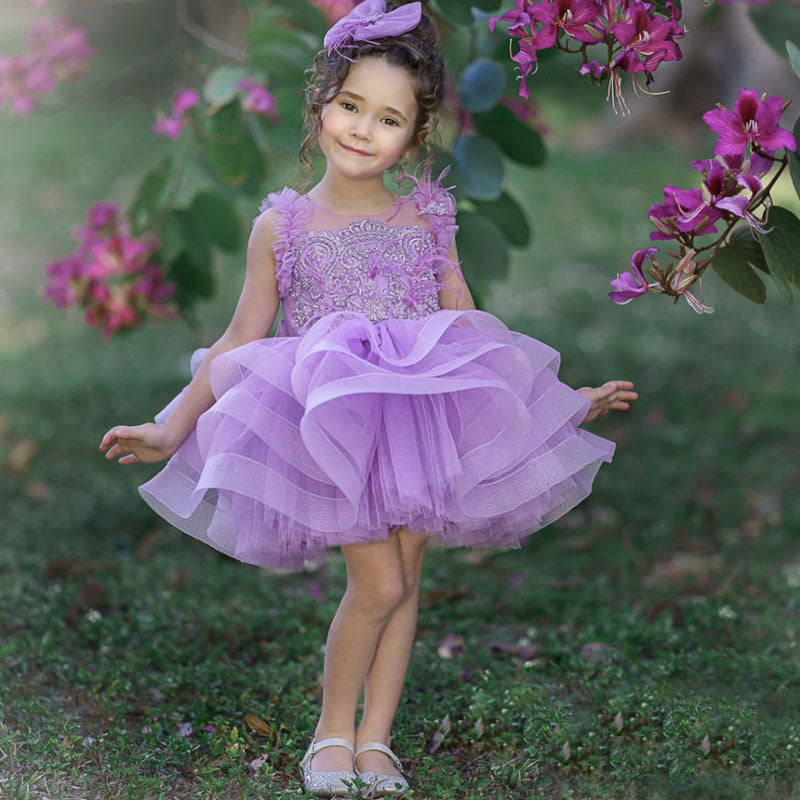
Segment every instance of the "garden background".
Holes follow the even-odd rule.
[[[797,118],[800,87],[783,58],[761,42],[740,6],[724,9],[737,32],[730,75],[720,65],[720,33],[699,29],[682,41],[686,64],[665,65],[652,89],[685,87],[686,96],[628,97],[632,116],[618,118],[566,58],[549,59],[529,81],[548,153],[541,169],[508,163],[505,181],[533,220],[530,244],[511,250],[508,277],[481,286],[481,306],[511,327],[547,342],[562,353],[561,379],[575,387],[619,377],[633,380],[640,397],[631,411],[597,419],[590,429],[617,442],[615,461],[600,471],[591,497],[563,519],[529,538],[522,550],[492,555],[432,548],[426,559],[417,639],[393,741],[419,798],[791,798],[799,791],[800,480],[798,408],[800,340],[797,313],[769,285],[766,305],[752,304],[710,274],[703,287],[715,314],[701,315],[656,295],[619,307],[607,297],[611,280],[650,239],[646,209],[661,200],[661,186],[693,180],[690,159],[710,157],[714,138],[699,116],[719,101],[730,108],[742,86],[793,98],[785,125]],[[235,306],[244,274],[244,247],[214,257],[216,295],[195,305],[196,324],[150,323],[105,343],[76,309],[60,310],[42,300],[46,264],[73,249],[72,231],[99,198],[129,203],[142,175],[174,147],[150,127],[202,55],[202,47],[170,48],[172,3],[108,3],[74,13],[89,25],[97,56],[88,78],[31,116],[4,115],[0,124],[0,502],[0,798],[287,798],[298,793],[297,765],[318,717],[324,636],[345,585],[344,560],[334,551],[325,567],[299,574],[258,569],[225,557],[160,522],[135,489],[157,471],[158,465],[121,466],[105,460],[97,445],[109,426],[149,421],[187,381],[189,354],[220,336]],[[0,22],[0,51],[13,52],[42,8],[7,0]],[[294,180],[294,165],[287,157],[268,164],[262,195]],[[244,237],[259,200],[239,195],[235,201]],[[788,175],[773,191],[776,202],[800,212]],[[225,14],[205,22],[236,42],[236,27]],[[199,169],[181,187],[185,198],[209,180]]]

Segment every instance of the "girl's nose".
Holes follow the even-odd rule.
[[[359,138],[370,140],[372,136],[371,129],[371,123],[365,118],[363,117],[354,123],[352,128],[351,133]]]

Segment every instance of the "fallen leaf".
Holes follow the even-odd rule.
[[[585,662],[594,661],[606,661],[614,655],[615,648],[611,645],[601,642],[591,642],[583,645],[580,650],[579,654],[579,658]]]
[[[462,635],[453,633],[448,633],[441,639],[437,649],[437,653],[441,658],[450,659],[464,652],[464,639]]]
[[[255,773],[267,760],[265,756],[258,756],[247,764],[248,768]]]
[[[440,601],[445,601],[449,602],[471,596],[471,591],[463,586],[459,586],[452,589],[445,589],[437,588],[426,591],[422,596],[422,600],[425,605],[432,605]]]
[[[623,726],[623,718],[621,712],[618,711],[613,720],[615,726],[618,730],[622,730]]]
[[[690,578],[695,584],[706,585],[711,584],[710,573],[721,568],[724,562],[721,554],[717,553],[708,555],[686,552],[677,552],[666,558],[656,562],[644,579],[645,586],[656,583],[673,584],[677,582],[685,582]]]
[[[245,722],[253,732],[260,736],[266,737],[271,736],[271,731],[268,723],[256,716],[248,712],[245,716]]]
[[[473,728],[478,736],[483,735],[484,731],[484,725],[483,727],[482,717],[475,722]]]
[[[159,528],[154,528],[146,534],[136,548],[135,557],[138,563],[142,563],[148,561],[152,556],[153,550],[156,543],[162,536],[162,530]]]
[[[176,589],[181,589],[187,584],[191,576],[191,569],[187,567],[183,567],[172,571],[169,575],[168,582],[171,588]]]
[[[450,732],[451,728],[449,713],[442,719],[438,730],[434,734],[431,747],[428,752],[431,753],[435,752],[440,746],[446,735]]]
[[[539,646],[531,644],[509,643],[496,643],[489,645],[490,649],[509,653],[525,659],[532,659],[539,651]]]
[[[50,495],[50,490],[47,484],[40,480],[35,480],[26,484],[25,490],[26,496],[33,500],[40,501],[46,500]]]
[[[106,586],[101,582],[93,578],[87,578],[82,585],[79,591],[77,599],[78,604],[96,609],[101,609],[108,606],[108,592]]]
[[[6,459],[6,466],[14,474],[22,475],[27,472],[31,460],[39,452],[39,445],[37,441],[30,437],[26,437],[17,442],[13,447]]]
[[[561,754],[565,760],[571,758],[571,749],[568,741],[565,741],[563,747],[562,745]]]
[[[707,733],[701,741],[701,747],[704,753],[707,754],[710,752],[710,741]]]

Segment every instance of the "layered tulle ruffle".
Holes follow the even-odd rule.
[[[215,401],[164,468],[138,490],[147,503],[174,526],[232,557],[251,564],[298,569],[307,561],[322,563],[327,547],[385,539],[396,525],[441,539],[442,544],[502,549],[518,547],[523,538],[558,518],[588,495],[601,462],[611,460],[615,444],[577,427],[586,414],[590,401],[558,380],[559,353],[537,340],[510,329],[489,312],[441,310],[421,319],[389,319],[373,323],[362,313],[343,311],[325,315],[304,335],[257,340],[215,357],[209,369]],[[179,395],[155,419],[166,421]]]

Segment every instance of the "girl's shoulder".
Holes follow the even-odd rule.
[[[398,190],[404,182],[410,181],[413,185],[409,195],[416,203],[420,215],[431,218],[440,217],[454,217],[456,212],[456,203],[454,195],[450,191],[454,186],[444,187],[443,180],[451,168],[448,164],[440,173],[437,178],[433,178],[431,168],[427,167],[419,171],[419,175],[403,171],[398,177],[393,179],[398,184]]]
[[[457,206],[456,200],[451,191],[455,186],[445,186],[443,180],[450,170],[449,164],[433,179],[431,168],[427,167],[419,171],[419,175],[404,171],[394,180],[399,187],[408,180],[413,184],[409,196],[415,204],[418,215],[427,222],[427,225],[435,236],[440,245],[448,247],[454,238],[458,228],[455,221]]]

